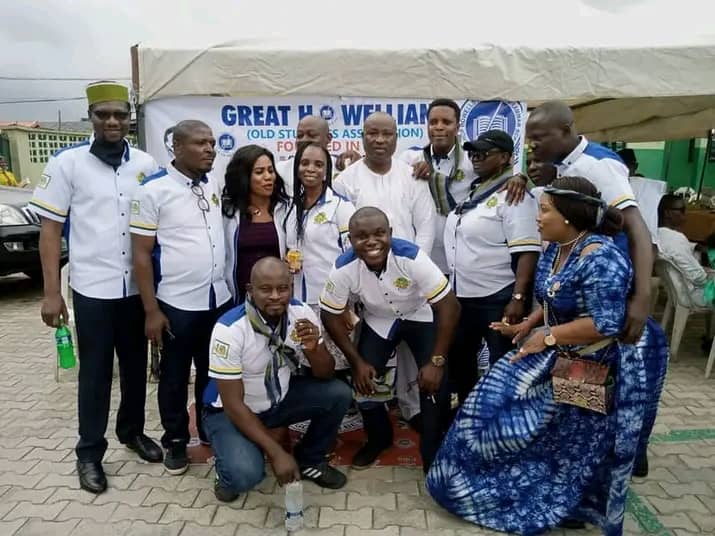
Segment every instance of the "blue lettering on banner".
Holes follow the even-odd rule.
[[[222,107],[221,116],[223,123],[228,126],[253,126],[260,127],[289,126],[289,113],[292,107],[288,105],[271,106],[273,105],[264,106],[256,105],[252,106],[244,105],[226,105]]]
[[[299,105],[298,108],[298,118],[299,120],[306,116],[313,115],[313,106],[311,105]]]
[[[253,128],[247,130],[247,136],[249,140],[257,140],[272,139],[276,138],[276,131],[269,129],[265,130]]]
[[[375,112],[382,111],[394,117],[398,125],[424,125],[427,121],[428,103],[410,103],[386,104],[377,103],[373,104],[349,104],[341,105],[341,110],[345,126],[361,125],[368,116]]]

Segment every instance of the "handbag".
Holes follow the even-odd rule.
[[[609,413],[612,405],[615,381],[609,364],[597,361],[582,358],[607,347],[614,342],[614,337],[607,337],[578,351],[557,350],[557,357],[551,372],[552,377],[553,397],[557,403],[566,404],[590,410],[604,415]],[[544,317],[545,325],[550,328],[548,321],[548,306],[545,300],[544,305]]]

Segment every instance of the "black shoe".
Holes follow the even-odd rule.
[[[124,444],[127,448],[137,453],[141,459],[151,463],[160,463],[163,459],[163,452],[159,445],[143,433],[131,439]]]
[[[167,450],[164,460],[164,464],[167,471],[168,472],[173,475],[179,475],[184,473],[188,470],[189,462],[185,443],[173,444]]]
[[[92,493],[97,494],[104,492],[107,487],[107,481],[101,462],[82,462],[78,461],[76,465],[81,488]]]
[[[587,528],[584,522],[573,518],[566,517],[559,522],[557,526],[560,528],[575,530],[583,529]]]
[[[320,487],[332,489],[341,489],[346,483],[347,479],[345,475],[341,472],[325,462],[316,466],[304,466],[300,468],[301,475],[302,479],[309,480],[313,482]]]
[[[371,467],[375,462],[380,454],[391,446],[391,443],[383,444],[371,443],[368,441],[354,455],[351,467],[357,470],[362,470]]]
[[[214,486],[214,493],[217,499],[222,502],[233,502],[239,497],[239,493],[237,493],[221,485],[217,477]]]
[[[649,466],[648,459],[645,453],[641,458],[639,458],[635,461],[632,475],[635,477],[639,477],[643,478],[648,476],[649,470]]]

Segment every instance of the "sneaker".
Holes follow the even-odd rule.
[[[375,462],[380,454],[391,446],[390,444],[384,445],[379,445],[375,443],[371,443],[368,441],[360,448],[354,456],[351,467],[357,470],[362,470],[371,467]]]
[[[326,463],[315,466],[304,466],[300,468],[302,479],[311,481],[320,487],[332,489],[340,489],[346,484],[347,478],[343,473]]]
[[[164,464],[167,471],[168,472],[173,475],[179,475],[184,473],[188,470],[189,462],[186,447],[183,443],[178,445],[173,445],[168,448],[164,460]]]
[[[221,483],[217,477],[214,484],[214,492],[215,496],[219,501],[224,502],[233,502],[239,497],[239,493],[237,493],[221,485]]]

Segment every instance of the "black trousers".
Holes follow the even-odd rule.
[[[121,396],[116,425],[116,433],[119,441],[125,443],[135,436],[143,433],[145,421],[145,409],[147,362],[147,344],[144,332],[144,310],[139,296],[116,299],[99,299],[87,297],[73,290],[73,297],[79,358],[78,402],[79,438],[76,448],[77,459],[82,462],[101,461],[107,447],[105,436],[110,406],[114,354],[116,349],[119,364]]]
[[[490,323],[500,321],[503,316],[504,309],[511,299],[513,291],[513,284],[490,296],[475,298],[458,298],[461,305],[461,314],[450,351],[448,360],[451,382],[457,391],[460,403],[464,401],[478,381],[478,354],[484,339],[489,349],[491,364],[495,362],[514,347],[510,339],[489,328]]]
[[[158,400],[161,422],[165,432],[160,440],[165,449],[172,445],[181,444],[186,445],[189,441],[188,388],[192,359],[196,370],[194,388],[194,394],[197,428],[201,440],[207,441],[201,421],[203,392],[208,382],[209,348],[211,334],[218,318],[232,307],[230,300],[223,305],[215,309],[200,311],[188,311],[175,308],[163,302],[159,302],[161,310],[168,318],[174,339],[164,332],[162,354],[160,365]]]

